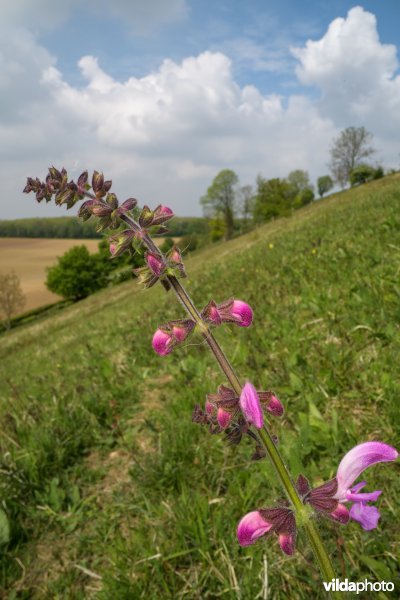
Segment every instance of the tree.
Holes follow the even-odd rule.
[[[372,180],[374,176],[375,168],[367,164],[360,164],[351,170],[350,177],[350,182],[351,186],[360,185]]]
[[[313,190],[313,187],[310,181],[308,172],[303,170],[297,169],[288,174],[287,181],[294,187],[292,188],[296,191],[296,195],[307,189]]]
[[[19,278],[13,270],[11,272],[3,274],[0,273],[0,313],[4,318],[4,322],[6,329],[10,329],[11,325],[11,317],[22,310],[26,302],[26,298],[22,291]]]
[[[362,162],[362,160],[373,154],[375,150],[370,144],[373,136],[363,127],[348,127],[340,133],[338,137],[333,140],[333,144],[330,150],[331,159],[330,166],[331,171],[336,181],[343,187],[349,182],[351,171]]]
[[[319,196],[322,198],[324,194],[331,190],[333,188],[334,184],[333,180],[332,179],[329,175],[325,175],[320,177],[319,177],[317,181],[317,185]]]
[[[245,228],[247,226],[247,222],[251,214],[253,213],[254,209],[255,198],[253,188],[251,185],[246,185],[241,187],[239,191],[240,201],[241,206],[240,207],[242,216],[243,216]]]
[[[229,169],[224,169],[215,177],[211,185],[208,189],[206,194],[202,197],[200,201],[204,208],[206,214],[210,216],[221,215],[225,226],[225,238],[229,239],[233,236],[235,211],[236,187],[238,183],[239,179],[236,173]]]
[[[82,245],[73,247],[62,256],[58,258],[58,264],[48,269],[46,284],[49,290],[68,299],[76,300],[84,298],[94,292],[106,285],[108,272],[105,268],[104,262],[100,254],[90,254],[86,246]]]
[[[295,192],[292,186],[287,180],[283,179],[275,178],[267,180],[260,176],[257,177],[257,193],[255,198],[254,219],[258,222],[267,221],[275,217],[282,215],[289,214],[292,207],[295,196]]]

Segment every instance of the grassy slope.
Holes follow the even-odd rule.
[[[11,598],[223,598],[264,598],[267,577],[271,598],[319,598],[323,595],[301,532],[297,545],[305,556],[283,557],[273,538],[248,549],[239,549],[235,539],[235,524],[246,511],[270,504],[281,495],[269,464],[250,462],[251,447],[246,440],[235,450],[190,421],[192,407],[224,381],[206,350],[197,340],[163,359],[154,355],[149,344],[157,324],[182,316],[181,307],[159,288],[144,293],[132,282],[101,292],[55,316],[18,329],[0,338],[0,421],[2,454],[1,483],[12,526],[12,540],[4,556],[1,582]],[[212,297],[220,301],[231,295],[249,301],[255,308],[255,324],[250,330],[222,328],[216,333],[243,378],[248,377],[259,387],[273,389],[286,405],[285,419],[271,424],[279,435],[280,446],[295,476],[302,471],[316,483],[333,476],[340,457],[355,444],[372,438],[397,443],[399,435],[399,298],[398,269],[400,250],[399,176],[394,176],[327,199],[230,242],[208,248],[187,261],[188,289],[200,307]],[[397,465],[380,465],[366,473],[372,489],[382,489],[380,527],[374,533],[363,532],[355,522],[342,529],[324,520],[321,525],[340,577],[344,567],[350,580],[373,579],[395,580],[400,490]]]

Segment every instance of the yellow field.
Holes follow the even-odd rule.
[[[58,257],[74,246],[85,244],[91,252],[97,252],[99,239],[84,240],[70,239],[18,238],[0,238],[0,273],[6,273],[13,270],[20,278],[21,286],[26,297],[25,311],[60,300],[60,297],[50,292],[45,286],[46,268],[56,263]]]
[[[23,312],[60,300],[61,298],[48,290],[45,285],[46,273],[46,268],[55,264],[58,257],[74,246],[85,244],[90,252],[97,252],[100,239],[56,239],[34,238],[13,238],[0,238],[0,273],[5,273],[13,271],[17,274],[20,280],[22,289],[26,297],[26,302]],[[155,240],[157,246],[163,242],[162,237]],[[179,242],[180,238],[175,238],[175,243]]]

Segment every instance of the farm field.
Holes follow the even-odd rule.
[[[90,252],[97,252],[100,239],[60,239],[0,237],[0,272],[6,272],[14,270],[20,279],[22,288],[27,300],[23,311],[27,311],[62,299],[48,290],[45,284],[46,274],[46,268],[53,265],[57,262],[57,257],[62,255],[73,246],[86,245]],[[160,238],[155,241],[158,245],[164,240]],[[179,237],[175,241],[179,243]]]
[[[252,462],[253,447],[246,438],[235,448],[191,420],[193,407],[225,381],[201,340],[194,337],[164,358],[155,354],[151,346],[152,333],[164,322],[185,317],[182,308],[170,291],[167,295],[159,284],[145,292],[134,282],[126,282],[0,336],[0,474],[1,506],[9,523],[9,541],[0,548],[0,584],[5,598],[37,600],[48,598],[88,600],[201,600],[219,598],[231,600],[321,600],[326,597],[309,547],[300,529],[294,557],[283,556],[273,535],[246,549],[237,546],[236,525],[245,512],[273,505],[282,495],[269,461]],[[260,389],[272,389],[286,406],[283,419],[267,418],[294,478],[304,473],[315,486],[334,477],[341,457],[358,443],[377,439],[399,447],[400,433],[400,292],[399,281],[400,241],[400,176],[392,176],[313,203],[288,218],[277,219],[233,241],[208,246],[185,261],[188,277],[183,283],[200,309],[212,298],[219,303],[231,296],[246,301],[254,308],[254,324],[248,329],[225,325],[214,330],[242,381],[249,379]],[[369,483],[364,491],[383,490],[377,503],[381,516],[377,530],[365,531],[353,520],[344,527],[321,517],[316,520],[339,578],[354,581],[393,581],[398,587],[398,557],[400,553],[400,462],[372,466],[362,476]],[[395,595],[380,593],[376,598],[388,600]]]
[[[58,257],[74,246],[85,244],[90,252],[97,252],[99,240],[95,239],[84,240],[64,239],[24,238],[6,238],[0,238],[0,272],[6,272],[14,270],[20,279],[22,289],[27,299],[24,312],[62,299],[48,290],[45,285],[46,273],[46,268],[56,263]]]

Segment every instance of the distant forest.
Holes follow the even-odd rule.
[[[89,220],[84,222],[76,217],[56,217],[54,218],[34,218],[11,220],[0,220],[0,237],[55,238],[79,239],[102,238],[102,234],[97,232],[95,227],[96,223]],[[168,223],[168,232],[165,236],[176,237],[181,237],[192,233],[201,234],[206,234],[208,231],[207,219],[199,217],[176,217]]]

